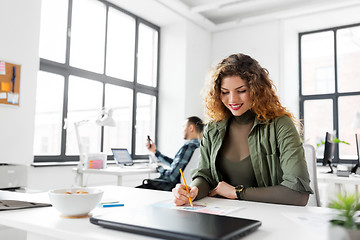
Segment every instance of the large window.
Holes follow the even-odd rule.
[[[111,156],[111,148],[128,148],[135,159],[143,158],[147,153],[145,146],[147,134],[156,139],[158,90],[159,36],[159,27],[152,24],[106,1],[100,0],[43,0],[41,12],[40,57],[40,68],[38,76],[37,87],[34,152],[35,162],[50,161],[75,161],[79,159],[79,150],[75,130],[74,123],[83,120],[91,120],[78,127],[80,140],[84,150],[89,153],[104,152]],[[100,126],[96,125],[95,120],[101,109],[110,110],[116,123],[116,127]]]
[[[299,34],[300,58],[300,116],[304,121],[304,141],[315,146],[325,139],[325,133],[330,132],[335,137],[343,141],[350,143],[350,145],[341,143],[335,145],[335,152],[334,161],[339,162],[352,163],[357,157],[355,138],[355,133],[359,133],[359,129],[352,129],[352,121],[354,121],[356,112],[360,112],[360,24],[353,24],[355,25],[343,26],[334,28],[302,33]],[[323,145],[317,149],[317,159],[323,159]]]

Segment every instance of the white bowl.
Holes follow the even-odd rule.
[[[70,217],[81,217],[86,216],[97,206],[101,199],[103,194],[103,190],[99,189],[87,188],[71,188],[69,189],[58,189],[49,191],[49,197],[52,204],[63,216]]]

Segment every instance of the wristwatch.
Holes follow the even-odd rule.
[[[245,189],[245,186],[241,184],[241,185],[236,186],[235,189],[237,197],[239,200],[243,200],[244,193]]]

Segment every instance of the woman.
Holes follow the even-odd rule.
[[[234,54],[221,61],[216,67],[211,77],[205,100],[206,114],[209,119],[209,123],[205,128],[201,145],[201,159],[197,169],[193,172],[190,190],[190,196],[194,201],[207,196],[220,196],[233,199],[305,206],[312,191],[309,185],[309,176],[302,146],[299,135],[294,124],[295,120],[294,116],[281,105],[275,91],[267,70],[261,67],[257,61],[244,54]],[[173,190],[175,205],[183,205],[189,202],[185,186],[179,183]]]

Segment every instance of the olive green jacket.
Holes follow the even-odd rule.
[[[282,185],[299,192],[313,193],[309,185],[310,181],[304,154],[304,150],[297,131],[291,119],[285,115],[276,118],[267,124],[259,121],[255,118],[254,124],[248,136],[248,141],[251,159],[258,187],[265,187],[278,185]],[[192,180],[200,176],[209,183],[211,189],[215,188],[220,181],[222,181],[222,177],[216,168],[215,162],[223,141],[230,119],[219,122],[209,123],[205,128],[200,148],[201,154],[201,158],[197,169],[192,172]]]

